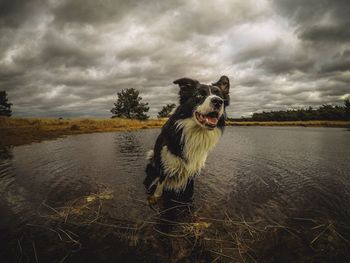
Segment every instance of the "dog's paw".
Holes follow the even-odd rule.
[[[152,195],[148,197],[148,202],[150,206],[157,204],[159,198],[154,196],[155,195]]]

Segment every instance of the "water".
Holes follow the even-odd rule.
[[[155,129],[130,132],[88,134],[68,137],[34,144],[2,149],[0,157],[0,235],[3,250],[0,254],[10,262],[34,262],[38,259],[61,262],[113,262],[111,256],[130,261],[135,260],[135,249],[139,244],[130,245],[130,237],[127,242],[125,254],[117,252],[110,246],[117,241],[110,237],[102,240],[91,236],[91,226],[97,222],[105,224],[114,220],[139,224],[146,219],[157,217],[157,213],[148,207],[142,183],[146,164],[145,153],[152,148],[159,131]],[[250,253],[246,252],[244,260],[268,258],[271,262],[289,258],[299,259],[325,252],[341,261],[348,259],[347,249],[350,232],[347,228],[350,216],[350,132],[345,129],[330,128],[272,127],[228,127],[219,144],[209,156],[204,170],[196,180],[194,205],[199,215],[205,218],[233,218],[250,221],[263,219],[266,223],[276,222],[272,231],[277,237],[264,232],[263,238],[258,234],[258,242],[248,243],[257,247]],[[106,197],[97,198],[102,205],[86,226],[77,226],[70,232],[55,234],[77,213],[81,221],[83,208],[88,196],[93,197],[103,192]],[[295,255],[286,255],[278,252],[280,244],[294,247],[301,242],[308,243],[299,245]],[[52,218],[67,206],[78,207],[64,220]],[[158,251],[165,258],[157,258],[161,261],[167,259],[166,250],[153,247],[147,249]],[[215,255],[201,255],[192,261],[215,259]],[[152,226],[142,239],[157,235]],[[259,241],[266,240],[268,234],[272,244],[262,247]],[[98,246],[94,248],[90,245],[98,239]],[[282,239],[286,234],[290,233],[291,239]],[[82,240],[79,245],[70,239]],[[147,262],[147,255],[143,255],[143,260]],[[298,236],[292,243],[293,235]]]

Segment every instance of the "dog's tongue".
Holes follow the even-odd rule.
[[[206,120],[207,124],[208,124],[212,126],[216,126],[218,122],[218,119],[216,117],[212,117],[206,116]]]

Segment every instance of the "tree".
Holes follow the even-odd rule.
[[[5,116],[10,117],[12,113],[11,107],[12,105],[12,103],[8,103],[8,100],[6,91],[0,91],[0,116]]]
[[[345,114],[345,118],[350,120],[350,100],[348,97],[344,102],[345,110],[344,108]]]
[[[164,106],[163,106],[162,110],[158,112],[158,116],[156,117],[161,118],[165,118],[169,117],[171,113],[176,106],[176,104],[168,104]]]
[[[341,120],[350,119],[350,100],[346,99],[344,102],[344,106],[334,106],[329,104],[325,104],[318,108],[319,109],[314,109],[311,107],[304,109],[303,108],[284,111],[276,111],[257,113],[253,114],[250,120],[257,121],[295,121],[318,120]]]
[[[114,103],[115,107],[111,109],[111,112],[115,115],[111,118],[119,117],[123,118],[136,119],[144,120],[150,118],[145,113],[149,111],[148,103],[141,103],[142,97],[139,96],[139,91],[138,91],[133,88],[129,88],[129,89],[122,90],[121,92],[117,93],[118,98],[116,103]]]

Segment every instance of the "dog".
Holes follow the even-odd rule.
[[[224,130],[226,114],[225,109],[229,104],[230,100],[229,92],[230,86],[229,78],[222,75],[218,81],[209,85],[201,84],[196,80],[185,78],[178,79],[172,82],[180,87],[179,96],[179,105],[162,128],[161,132],[157,139],[153,150],[149,151],[147,158],[149,162],[146,168],[146,176],[143,182],[149,196],[148,200],[150,205],[155,204],[164,192],[174,192],[177,196],[186,195],[191,199],[193,194],[193,178],[198,175],[205,164],[208,153],[212,150],[219,140]]]

